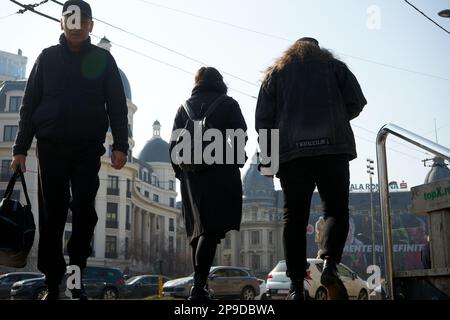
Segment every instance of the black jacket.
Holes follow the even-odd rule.
[[[354,136],[349,121],[358,116],[367,102],[363,94],[356,78],[343,62],[333,59],[310,60],[293,62],[284,67],[281,71],[277,70],[271,72],[266,78],[261,87],[256,108],[256,130],[265,129],[279,129],[280,139],[280,163],[301,157],[337,154],[347,154],[351,160],[357,157]]]
[[[26,154],[31,145],[34,135],[37,139],[65,143],[80,143],[87,142],[104,143],[107,130],[111,127],[114,142],[113,149],[128,153],[128,123],[127,114],[128,110],[122,82],[115,60],[108,51],[91,44],[90,38],[84,42],[80,52],[70,52],[64,33],[60,38],[60,44],[43,50],[36,62],[28,80],[20,113],[19,128],[15,144],[13,148],[13,154]]]

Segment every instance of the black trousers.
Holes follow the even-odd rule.
[[[45,274],[47,285],[54,286],[59,285],[66,271],[66,265],[63,253],[63,234],[69,207],[72,212],[72,232],[67,247],[71,265],[77,265],[82,269],[86,267],[86,261],[92,252],[91,241],[98,218],[95,209],[95,199],[99,186],[98,174],[100,167],[100,157],[106,151],[101,143],[66,144],[43,141],[38,141],[37,148],[39,179],[38,189],[39,215],[39,231],[40,235],[38,250],[38,269]]]
[[[325,221],[322,248],[319,253],[321,258],[328,256],[340,263],[349,228],[349,211],[348,207],[349,189],[349,161],[347,155],[328,155],[324,156],[298,158],[282,164],[277,175],[280,179],[284,195],[284,223],[283,238],[284,250],[287,267],[287,275],[293,280],[300,280],[305,277],[306,269],[306,228],[308,224],[312,194],[317,186],[322,201]]]

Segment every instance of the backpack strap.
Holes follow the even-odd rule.
[[[188,101],[187,101],[182,105],[186,112],[189,118],[193,121],[194,121],[196,117],[195,114],[192,109]]]
[[[219,97],[214,100],[208,108],[203,118],[204,119],[210,116],[220,104],[224,102],[228,97],[227,95],[223,94],[222,93]],[[197,118],[190,105],[188,101],[186,101],[183,105],[183,107],[188,115],[189,118],[194,121]]]

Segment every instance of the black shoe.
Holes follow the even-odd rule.
[[[47,289],[47,291],[44,296],[43,296],[41,300],[58,300],[60,299],[59,292],[59,288],[55,288],[51,289]]]
[[[330,259],[325,259],[320,281],[322,285],[326,286],[325,287],[337,285],[341,281],[338,275],[337,266],[336,268],[336,263]]]
[[[188,300],[210,300],[212,299],[208,291],[205,287],[200,287],[194,286],[191,288],[190,295],[188,298]]]
[[[292,283],[291,281],[291,286],[289,294],[286,299],[287,300],[297,300],[304,301],[305,299],[303,284],[303,281],[293,281]]]
[[[75,289],[69,290],[71,294],[71,299],[74,300],[88,300],[88,297],[86,292],[84,288],[80,289]]]

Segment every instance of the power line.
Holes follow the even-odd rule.
[[[412,7],[417,11],[424,16],[434,24],[447,33],[450,34],[450,32],[436,22],[415,6],[408,1],[409,0],[404,0],[404,2],[405,2]]]
[[[95,17],[93,19],[122,32],[144,41],[168,51],[187,59],[194,62],[204,66],[209,66],[209,64],[203,61],[194,58],[166,46],[134,33],[117,26],[105,21]],[[257,86],[257,84],[230,73],[223,70],[219,70],[224,74],[244,82],[253,86]],[[55,0],[51,0],[51,1],[61,5],[61,3]]]
[[[18,13],[22,14],[27,11],[30,11],[34,13],[44,17],[51,20],[58,22],[61,22],[57,19],[42,13],[34,9],[36,7],[49,1],[47,0],[45,0],[38,4],[29,5],[25,5],[14,0],[9,0],[12,2],[21,7],[25,9],[26,10],[19,10]]]
[[[186,70],[175,65],[171,64],[159,59],[138,51],[125,46],[115,42],[111,42],[111,44],[139,55],[170,67],[191,75],[196,75],[193,72]],[[40,15],[44,17],[53,21],[60,22],[58,19],[52,17],[41,13],[37,11],[32,7],[27,5],[24,5],[14,0],[9,0],[22,7],[23,7],[32,12]],[[249,94],[243,91],[236,89],[232,87],[227,87],[231,90],[239,93],[253,99],[258,99],[253,95]],[[102,38],[94,34],[92,36],[99,39],[103,39]]]
[[[136,0],[153,6],[163,8],[172,11],[204,20],[215,23],[220,24],[241,30],[280,40],[292,43],[294,40],[290,39],[280,36],[263,32],[223,21],[203,16],[182,10],[166,6],[149,1],[145,0]],[[359,57],[352,55],[336,52],[340,55],[346,56],[350,58],[377,65],[405,72],[412,73],[437,79],[446,81],[450,81],[450,78],[447,78],[431,74],[392,65],[386,63],[380,62],[373,60]]]
[[[0,20],[2,20],[12,16],[18,14],[18,12],[14,12],[14,13],[4,16],[0,17]]]

